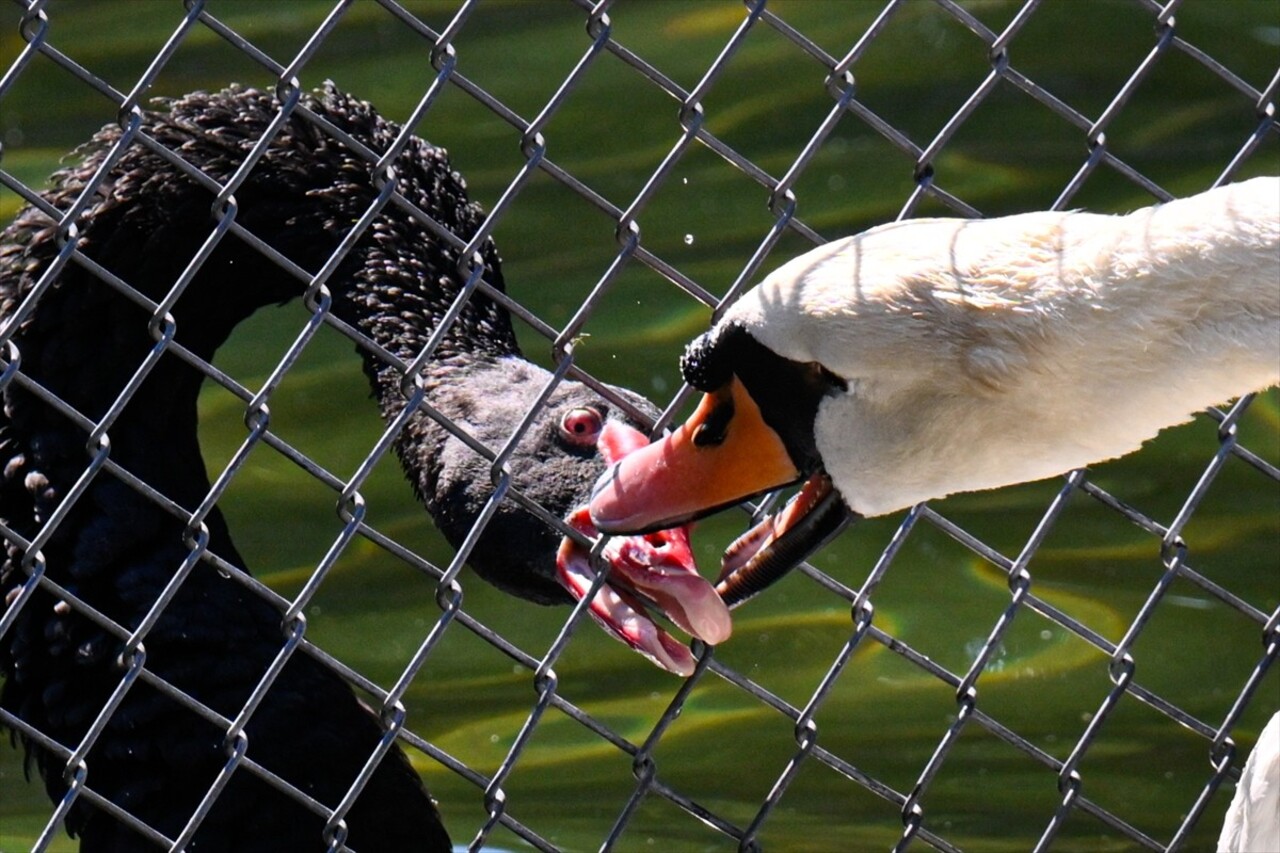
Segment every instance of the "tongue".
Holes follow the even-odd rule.
[[[648,616],[643,605],[633,596],[611,586],[606,582],[596,592],[589,605],[589,613],[603,629],[647,658],[661,668],[682,676],[690,676],[696,668],[696,661],[689,649],[663,630]],[[562,543],[557,562],[559,580],[578,601],[589,594],[596,575],[591,569],[587,551],[567,536]]]
[[[732,625],[728,609],[712,585],[697,573],[688,544],[686,528],[681,527],[640,536],[611,537],[603,550],[602,558],[612,566],[610,579],[648,597],[679,627],[693,636],[713,645],[725,640],[731,635]]]

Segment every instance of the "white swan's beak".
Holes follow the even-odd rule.
[[[819,471],[810,477],[799,491],[778,511],[766,517],[731,544],[724,552],[721,575],[715,587],[729,608],[735,607],[783,577],[797,565],[836,536],[851,522],[860,516],[847,509],[824,471]]]
[[[689,522],[763,492],[792,483],[801,476],[777,433],[766,423],[747,390],[735,376],[728,384],[706,395],[688,421],[662,440],[635,450],[610,467],[595,485],[590,506],[590,519],[601,532],[636,534]],[[767,518],[731,545],[724,555],[723,570],[715,588],[729,607],[734,607],[771,585],[838,534],[856,515],[848,511],[824,470],[813,473],[798,494],[779,512]]]
[[[590,505],[591,520],[601,532],[613,534],[646,532],[697,519],[757,494],[797,481],[801,476],[777,433],[763,421],[759,408],[737,378],[704,397],[694,414],[671,434],[654,443],[630,453],[608,469],[595,486]]]

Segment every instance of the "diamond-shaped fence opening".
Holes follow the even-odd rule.
[[[579,380],[652,430],[677,422],[691,397],[676,368],[683,346],[764,273],[817,243],[898,217],[995,215],[1035,209],[1125,210],[1280,169],[1280,22],[1270,4],[1231,0],[1079,2],[616,0],[96,3],[14,0],[0,43],[0,219],[8,225],[2,278],[4,608],[0,617],[1,719],[31,758],[0,758],[0,848],[67,849],[67,830],[111,849],[404,849],[433,844],[422,777],[455,844],[506,849],[1209,849],[1248,748],[1280,701],[1277,554],[1280,537],[1280,403],[1273,390],[1161,435],[1138,454],[1060,479],[949,499],[853,526],[772,590],[735,613],[734,637],[712,650],[695,641],[696,672],[676,680],[595,631],[583,607],[540,608],[501,594],[468,571],[519,508],[553,531],[509,546],[525,555],[575,534],[522,475],[520,448],[541,436],[557,395]],[[443,403],[435,370],[477,334],[505,356],[518,344],[532,360],[518,411],[496,432]],[[395,463],[427,434],[469,472],[465,524],[438,534]],[[218,142],[202,149],[154,118],[152,100],[236,85],[261,91],[208,120]],[[363,270],[401,265],[410,281],[443,281],[439,302],[388,311],[360,299]],[[423,193],[418,136],[446,149],[488,218],[459,221],[455,195]],[[341,159],[347,188],[281,212],[265,173],[306,181]],[[327,81],[395,122],[377,131],[351,126],[309,95]],[[749,516],[730,511],[694,534],[697,561],[711,564]],[[170,176],[135,192],[159,213],[116,222],[106,189],[143,181],[148,171]],[[438,503],[439,470],[428,466],[418,496]],[[630,388],[657,404],[650,412],[602,382]],[[51,194],[45,177],[60,166],[74,170]],[[106,125],[96,149],[65,155]]]

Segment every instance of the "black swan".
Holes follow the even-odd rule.
[[[172,163],[172,152],[223,186],[282,111],[277,99],[251,89],[187,95],[143,116],[139,132],[155,142],[132,141],[114,160],[119,127],[101,130],[42,198],[59,211],[71,209],[100,168],[108,170],[75,220],[78,251],[135,291],[128,296],[74,257],[48,288],[40,280],[67,242],[54,220],[32,205],[0,237],[0,337],[4,409],[0,424],[0,519],[8,553],[0,577],[5,610],[0,625],[0,703],[55,802],[65,797],[76,768],[42,736],[74,750],[93,733],[79,782],[164,835],[198,850],[312,850],[343,841],[355,850],[447,850],[450,842],[430,797],[398,747],[391,747],[339,826],[324,834],[325,819],[340,803],[386,730],[337,675],[304,652],[295,652],[244,725],[244,743],[227,743],[226,727],[197,714],[151,683],[157,679],[228,719],[235,719],[285,644],[280,611],[223,568],[197,559],[151,625],[148,612],[194,551],[184,516],[199,507],[211,489],[197,442],[196,401],[202,374],[172,351],[160,354],[122,407],[115,404],[157,344],[148,302],[161,303],[212,232],[214,192]],[[343,134],[378,154],[390,148],[401,128],[329,86],[291,111],[235,193],[236,222],[304,270],[320,270],[378,195],[370,159],[339,141]],[[360,351],[380,410],[390,420],[405,410],[403,364],[413,363],[464,283],[458,249],[400,206],[384,207],[329,276],[333,314],[376,342]],[[477,290],[432,353],[420,377],[431,405],[491,448],[502,448],[547,385],[549,373],[522,359],[506,310]],[[683,530],[610,542],[602,556],[612,567],[591,612],[609,630],[667,669],[688,673],[693,657],[646,615],[643,594],[694,635],[712,643],[728,635],[728,613],[708,583],[696,575]],[[555,387],[509,461],[515,486],[551,514],[594,536],[585,507],[592,483],[606,464],[647,441],[619,408],[585,385],[566,380]],[[282,267],[233,233],[225,235],[172,307],[176,343],[207,361],[237,323],[263,305],[287,301],[305,288]],[[560,534],[508,499],[496,513],[468,560],[480,575],[508,592],[541,603],[570,602],[593,584],[587,547]],[[492,491],[487,461],[420,409],[410,414],[394,445],[412,487],[450,542],[461,543]],[[465,242],[484,221],[442,150],[412,137],[395,162],[395,191]],[[71,803],[64,823],[86,851],[136,849],[143,843],[136,831],[81,795]],[[248,743],[246,757],[318,802],[306,807],[241,766],[200,821],[190,822],[232,752]],[[216,505],[206,518],[208,551],[240,570],[245,567]],[[143,625],[146,673],[116,697],[126,673],[125,638]],[[104,447],[111,462],[164,497],[146,496],[117,473],[90,465]],[[502,288],[499,257],[487,239],[481,249],[488,284]],[[643,412],[653,407],[629,391],[613,390]],[[119,699],[98,730],[101,709]],[[104,438],[92,430],[106,416]]]
[[[890,224],[820,247],[777,269],[688,347],[682,365],[686,381],[707,394],[695,414],[669,436],[619,462],[601,480],[589,513],[603,533],[627,533],[683,523],[767,490],[808,478],[795,500],[728,548],[719,589],[731,605],[739,603],[780,577],[855,517],[881,515],[945,495],[1040,479],[1128,453],[1166,427],[1187,421],[1197,410],[1280,383],[1280,177],[1260,177],[1116,217],[1083,212],[1037,212],[986,220],[924,219]]]

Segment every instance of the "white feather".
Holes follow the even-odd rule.
[[[1234,796],[1229,808],[1218,843],[1218,853],[1261,853],[1265,851],[1280,851],[1280,712],[1271,718],[1246,762]]]
[[[742,323],[762,344],[792,360],[819,362],[848,382],[848,391],[821,404],[814,433],[825,467],[851,509],[872,517],[945,495],[1039,479],[1130,452],[1159,431],[1207,407],[1280,382],[1280,178],[1267,176],[1120,216],[1072,212],[1039,212],[987,220],[928,219],[895,223],[827,244],[783,266],[735,304],[721,321]]]

